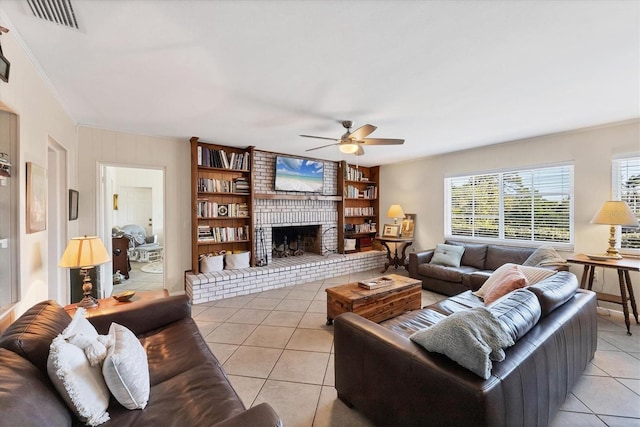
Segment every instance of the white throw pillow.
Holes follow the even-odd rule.
[[[109,389],[118,402],[128,409],[142,409],[146,407],[150,392],[150,382],[147,355],[138,338],[127,328],[116,323],[112,323],[109,330],[109,335],[113,344],[108,350],[107,356],[104,361],[102,372],[106,383]]]
[[[223,270],[224,255],[210,255],[206,256],[203,256],[200,261],[200,272],[205,273]]]
[[[488,289],[493,287],[496,282],[502,280],[502,276],[508,272],[514,265],[517,265],[518,268],[527,279],[527,286],[533,285],[547,278],[556,273],[556,271],[537,267],[530,267],[510,263],[506,263],[494,271],[488,279],[484,283],[480,289],[471,293],[483,299]]]
[[[80,420],[91,426],[96,426],[110,420],[109,415],[106,411],[109,403],[110,395],[99,366],[91,367],[83,349],[67,342],[62,334],[52,341],[47,363],[47,371],[50,379],[66,403],[73,411]]]
[[[226,264],[225,269],[236,269],[249,268],[250,264],[250,260],[251,252],[247,251],[246,252],[236,253],[226,253],[225,258]]]

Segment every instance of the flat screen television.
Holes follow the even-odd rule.
[[[276,156],[275,186],[275,190],[286,191],[321,193],[323,191],[324,163],[319,161],[281,156]]]

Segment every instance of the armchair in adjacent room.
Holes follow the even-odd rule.
[[[146,232],[143,227],[135,224],[130,224],[122,227],[122,228],[117,227],[113,228],[116,229],[129,239],[129,256],[131,260],[145,262],[154,261],[162,258],[162,247],[158,242],[158,236],[156,235],[147,236]]]

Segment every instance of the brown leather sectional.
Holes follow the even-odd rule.
[[[596,297],[594,293],[579,289],[576,276],[569,272],[559,272],[543,281],[511,293],[487,307],[516,340],[515,345],[505,350],[506,358],[501,362],[494,362],[490,378],[485,380],[441,354],[429,352],[408,338],[414,331],[431,326],[450,314],[483,305],[481,300],[467,291],[419,310],[409,312],[378,324],[351,313],[342,314],[334,320],[335,358],[335,385],[339,398],[378,425],[411,426],[547,426],[595,353],[597,341]]]
[[[191,307],[186,295],[143,301],[102,310],[101,314],[88,318],[100,334],[106,334],[112,321],[125,326],[138,336],[147,353],[151,387],[149,403],[144,410],[127,410],[112,397],[108,410],[111,420],[100,426],[214,426],[218,427],[237,426],[281,426],[281,420],[269,405],[265,403],[246,409],[228,380],[220,364],[208,347],[191,316]],[[71,318],[61,306],[52,301],[46,301],[32,307],[10,326],[0,338],[0,426],[50,426],[83,425],[67,407],[48,378],[46,366],[50,343],[70,322]]]

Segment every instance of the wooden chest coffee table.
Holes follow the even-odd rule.
[[[356,282],[326,289],[327,295],[327,325],[331,325],[334,319],[341,313],[352,312],[375,322],[379,322],[396,316],[407,311],[421,308],[421,281],[407,277],[394,274],[384,276],[393,279],[393,283],[380,288],[369,290],[362,287]]]

